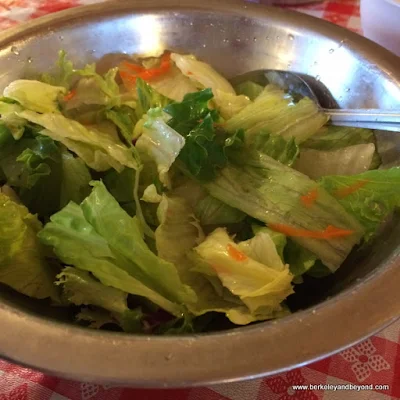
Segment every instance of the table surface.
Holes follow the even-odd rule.
[[[375,400],[400,399],[400,321],[378,334],[355,346],[331,357],[304,367],[268,378],[239,383],[221,385],[210,387],[181,390],[152,390],[130,389],[79,382],[75,382],[44,375],[38,372],[11,364],[0,360],[0,400],[187,400],[315,400],[319,399],[330,400]],[[96,0],[0,0],[0,29],[5,29],[43,15],[79,5],[99,2]],[[357,0],[337,0],[290,8],[318,17],[343,26],[360,33],[359,5]],[[355,390],[340,391],[328,390],[294,390],[293,385],[319,384],[324,385],[389,385],[389,389],[381,390],[376,389],[359,391]]]

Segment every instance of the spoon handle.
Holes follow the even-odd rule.
[[[391,131],[400,132],[400,111],[391,111],[375,109],[325,109],[324,112],[331,117],[330,118],[332,124],[338,126],[346,126]]]

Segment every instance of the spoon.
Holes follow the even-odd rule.
[[[332,125],[364,128],[400,132],[400,111],[393,111],[374,109],[337,109],[338,105],[326,87],[320,82],[310,76],[286,71],[272,70],[259,70],[244,73],[230,80],[234,86],[247,81],[258,83],[264,86],[269,83],[275,84],[290,94],[296,100],[303,97],[308,97],[316,103],[324,113],[330,117],[330,121]]]

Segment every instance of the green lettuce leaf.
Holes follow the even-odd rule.
[[[40,239],[45,243],[52,246],[57,256],[65,263],[90,272],[103,284],[133,294],[147,298],[167,311],[177,316],[181,315],[184,311],[184,305],[195,296],[190,289],[181,283],[175,267],[171,264],[162,260],[152,253],[144,242],[140,226],[137,219],[132,219],[119,205],[101,182],[93,182],[94,188],[90,196],[79,206],[74,203],[69,203],[63,210],[52,216],[51,220],[39,234]]]
[[[336,197],[342,206],[361,223],[365,230],[365,241],[371,239],[380,225],[385,221],[394,210],[400,206],[400,166],[386,170],[373,170],[354,176],[328,176],[321,179],[320,186]]]
[[[174,53],[171,54],[171,58],[182,73],[190,79],[195,85],[201,89],[209,88],[214,94],[214,98],[213,100],[220,114],[225,118],[229,118],[237,113],[250,104],[250,100],[248,97],[241,95],[237,96],[231,84],[220,74],[212,67],[208,64],[197,60],[193,55],[182,55]]]
[[[111,121],[117,126],[121,136],[125,139],[126,143],[131,144],[133,139],[134,128],[137,122],[137,117],[134,109],[125,105],[118,107],[114,107],[113,109],[107,110],[105,114],[107,118]]]
[[[70,89],[71,80],[74,74],[75,70],[72,62],[69,59],[68,61],[66,53],[64,50],[60,50],[58,54],[58,59],[55,66],[55,71],[52,73],[48,73],[41,75],[40,79],[41,81],[54,86],[61,86],[67,89]]]
[[[196,92],[197,88],[193,82],[187,77],[181,73],[181,72],[177,67],[172,65],[168,72],[162,75],[161,77],[152,79],[148,84],[159,93],[174,101],[181,102],[186,94]]]
[[[211,282],[211,279],[194,270],[193,266],[198,260],[194,259],[190,253],[192,249],[202,241],[204,236],[195,218],[189,205],[184,199],[177,197],[168,197],[164,195],[162,200],[158,209],[158,213],[160,224],[155,233],[157,252],[160,257],[176,265],[180,277],[182,281],[193,289],[196,294],[196,299],[187,304],[189,309],[194,315],[199,316],[209,312],[215,312],[224,313],[234,324],[245,325],[258,319],[250,313],[242,302],[237,298],[229,293],[224,293],[224,289],[218,279]]]
[[[116,80],[116,75],[118,71],[118,68],[109,69],[106,74],[102,76],[96,72],[96,64],[88,64],[83,69],[74,71],[75,74],[84,78],[88,83],[93,82],[92,87],[93,94],[90,98],[94,99],[94,103],[99,105],[99,99],[103,98],[100,104],[104,104],[109,107],[118,106],[120,105],[120,90]],[[83,99],[86,97],[86,101],[82,102],[82,104],[94,104],[87,100],[87,96],[90,95],[90,91],[82,90]],[[95,101],[95,93],[99,93],[100,90],[100,95]],[[75,97],[78,100],[79,91]]]
[[[167,187],[171,187],[170,179],[168,174],[171,167],[177,157],[181,151],[185,144],[185,138],[165,123],[162,114],[161,109],[153,109],[148,112],[148,119],[144,126],[143,133],[137,141],[136,146],[139,152],[147,153],[150,158],[156,163],[160,181]]]
[[[73,156],[69,151],[62,151],[61,156],[61,174],[60,181],[61,183],[59,208],[66,206],[71,201],[79,203],[90,194],[90,186],[91,176],[89,171],[84,162],[79,158]]]
[[[209,195],[204,187],[192,179],[185,179],[185,181],[181,182],[178,187],[174,188],[173,195],[184,199],[191,208],[202,226],[209,225],[219,225],[234,224],[242,221],[247,215],[237,209],[231,207],[217,199]]]
[[[33,139],[24,139],[1,151],[0,160],[0,165],[7,178],[7,182],[12,186],[29,189],[36,185],[39,180],[44,177],[50,175],[52,168],[55,163],[59,162],[60,156],[60,151],[52,139],[44,136],[37,136]]]
[[[317,133],[320,128],[326,123],[328,119],[309,98],[302,98],[298,103],[294,103],[292,98],[281,90],[272,85],[268,85],[260,95],[249,105],[226,122],[225,127],[228,132],[233,132],[243,128],[246,132],[246,139],[258,134],[261,131],[265,129],[272,134],[280,135],[286,139],[295,138],[296,142],[300,143]]]
[[[166,106],[173,101],[162,95],[152,88],[150,85],[140,78],[136,79],[136,86],[138,101],[137,99],[136,115],[138,119],[139,119],[151,109],[154,108],[162,108]]]
[[[41,225],[37,218],[29,213],[26,207],[16,203],[3,193],[0,193],[0,282],[25,295],[40,299],[51,298],[54,300],[58,300],[58,292],[53,283],[56,275],[52,268],[45,259],[46,251],[38,240],[36,234],[41,230]]]
[[[368,129],[360,128],[344,127],[327,125],[320,129],[317,134],[301,144],[301,148],[307,148],[311,149],[328,151],[335,150],[346,147],[361,144],[375,143],[375,137],[373,131]]]
[[[69,302],[76,305],[91,305],[100,307],[113,313],[121,314],[128,310],[127,301],[127,293],[111,287],[105,286],[95,279],[86,271],[71,267],[65,267],[57,277],[56,284],[62,286],[64,295]]]
[[[299,171],[316,180],[324,176],[335,175],[355,175],[369,170],[371,166],[375,152],[375,146],[372,142],[367,144],[360,144],[346,147],[335,150],[326,151],[310,149],[305,148],[301,149],[299,158],[295,163],[294,168]]]
[[[266,131],[260,131],[257,135],[253,137],[253,141],[250,145],[250,147],[265,154],[286,165],[291,166],[296,160],[299,154],[299,148],[295,142],[295,140],[293,137],[286,140],[280,135],[275,135],[271,134]]]
[[[0,150],[0,166],[9,185],[14,188],[25,205],[33,212],[37,213],[42,217],[47,217],[64,206],[71,200],[78,202],[82,201],[90,192],[89,184],[91,177],[88,169],[82,160],[74,156],[65,149],[61,149],[50,137],[38,135],[34,138],[24,138]],[[49,186],[52,190],[49,193]]]
[[[295,228],[316,231],[323,231],[329,226],[333,226],[354,231],[354,233],[348,236],[326,240],[301,237],[293,237],[295,241],[315,254],[329,267],[333,270],[337,269],[347,256],[355,244],[359,242],[363,234],[363,228],[354,217],[341,206],[337,200],[322,189],[318,191],[318,197],[316,201],[311,207],[307,207],[302,203],[301,198],[317,188],[317,183],[302,174],[262,153],[238,152],[236,159],[237,164],[229,164],[220,171],[216,179],[205,185],[211,195],[226,203],[267,224],[282,224]]]
[[[222,168],[226,163],[228,159],[228,150],[240,148],[243,144],[244,133],[241,129],[229,136],[225,132],[217,131],[215,124],[219,118],[218,113],[208,109],[208,102],[212,97],[212,92],[206,89],[201,92],[187,95],[181,103],[175,103],[167,106],[164,110],[173,117],[167,123],[185,138],[185,145],[179,154],[178,158],[182,169],[192,176],[201,181],[208,181],[215,177],[217,169]]]
[[[207,195],[195,205],[194,211],[196,216],[199,220],[202,225],[222,225],[238,223],[244,220],[247,215],[237,209],[233,208],[229,206],[217,199],[209,195]]]
[[[4,90],[3,95],[15,100],[25,108],[29,110],[44,113],[59,113],[58,102],[58,98],[60,94],[66,94],[66,88],[59,86],[54,86],[35,80],[17,80],[10,83]]]
[[[182,135],[185,136],[198,125],[200,121],[210,113],[208,106],[209,101],[214,97],[211,89],[205,89],[198,92],[187,94],[184,98],[182,102],[169,104],[163,110],[172,117],[168,122],[169,126]]]
[[[377,169],[381,163],[381,159],[377,150],[377,143],[375,135],[372,130],[362,128],[342,127],[328,125],[321,128],[317,133],[317,134],[310,138],[302,144],[302,148],[326,151],[331,151],[362,144],[375,144],[375,150],[370,168],[371,169]]]
[[[290,265],[290,270],[294,277],[297,277],[302,275],[311,269],[315,265],[317,258],[315,255],[305,248],[300,246],[296,243],[289,239],[284,251],[284,255],[285,261]]]
[[[292,276],[289,271],[288,266],[282,266],[277,269],[259,262],[243,254],[239,247],[232,241],[224,229],[218,228],[199,245],[194,250],[204,262],[206,262],[222,282],[223,286],[227,288],[231,293],[240,298],[250,311],[254,315],[259,319],[266,319],[273,318],[277,312],[282,310],[281,302],[293,292],[291,284]],[[241,255],[240,257],[232,256],[232,253]],[[254,253],[254,249],[250,251]]]
[[[267,233],[272,240],[280,257],[283,263],[285,261],[284,254],[284,250],[287,243],[287,239],[285,235],[281,233],[272,230],[264,226],[257,225],[253,224],[251,227],[254,234],[256,236],[259,232],[263,232]]]
[[[99,329],[104,325],[110,323],[120,325],[125,332],[142,332],[143,328],[142,324],[143,314],[140,309],[132,310],[128,308],[127,301],[127,293],[115,288],[103,285],[89,274],[88,272],[71,267],[66,267],[57,277],[58,279],[56,284],[62,286],[64,296],[69,302],[79,306],[84,305],[88,305],[92,309],[83,308],[80,313],[76,316],[78,320],[90,322],[89,327]],[[93,310],[93,306],[102,308]]]
[[[110,168],[113,168],[121,172],[124,166],[135,169],[139,168],[139,163],[133,151],[122,143],[119,138],[98,130],[93,129],[88,129],[76,121],[69,119],[59,114],[40,114],[30,111],[23,111],[17,115],[46,128],[40,133],[64,144],[70,150],[82,158],[89,167],[98,171],[104,171]]]
[[[249,81],[247,81],[242,83],[235,86],[235,90],[238,95],[244,95],[250,98],[250,100],[254,101],[263,91],[264,87],[256,83]]]
[[[278,252],[278,249],[268,231],[264,230],[259,230],[254,237],[246,241],[241,242],[237,245],[239,250],[254,260],[271,268],[281,271],[286,268],[282,258]]]
[[[15,140],[19,139],[23,136],[25,128],[27,121],[24,119],[17,116],[16,113],[21,111],[24,109],[18,104],[9,103],[0,101],[0,114],[1,118],[0,118],[2,129],[7,128],[10,132]],[[2,145],[2,141],[0,138],[0,146]]]

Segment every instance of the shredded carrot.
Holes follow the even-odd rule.
[[[188,70],[187,75],[193,75],[193,72],[189,71]]]
[[[281,224],[268,224],[271,229],[284,234],[287,236],[296,237],[306,237],[318,239],[326,239],[342,237],[349,236],[355,232],[352,230],[348,230],[336,227],[330,225],[323,231],[313,231],[304,229],[300,229],[285,225]]]
[[[229,256],[236,261],[243,261],[247,260],[248,257],[243,253],[230,244],[228,244],[227,248]]]
[[[124,61],[119,65],[119,73],[123,82],[124,86],[129,90],[133,89],[137,78],[140,78],[146,81],[150,80],[163,75],[169,71],[171,64],[170,53],[164,53],[160,61],[160,65],[157,67],[146,69],[138,65],[129,63],[130,62]]]
[[[158,67],[148,69],[143,71],[138,74],[138,77],[142,78],[144,80],[149,80],[156,77],[163,75],[168,72],[171,66],[171,62],[170,53],[164,53],[164,54],[161,58],[160,66]]]
[[[364,186],[370,181],[367,180],[360,180],[351,185],[351,186],[336,190],[334,193],[335,197],[342,198],[343,198],[354,193],[360,189]]]
[[[317,188],[316,188],[312,190],[305,195],[300,197],[303,204],[307,207],[311,207],[316,201],[318,197],[318,192]]]
[[[76,90],[72,89],[74,90],[70,90],[64,97],[64,101],[66,101],[66,102],[71,100],[76,94]]]

